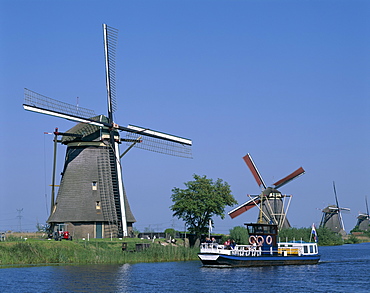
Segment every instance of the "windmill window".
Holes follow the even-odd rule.
[[[99,210],[101,209],[100,201],[96,201],[96,209]]]
[[[98,182],[94,181],[92,183],[92,190],[97,190],[97,183]]]

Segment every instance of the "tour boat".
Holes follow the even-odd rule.
[[[222,245],[210,242],[202,243],[200,249],[198,256],[204,266],[219,267],[242,267],[263,266],[286,265],[298,265],[317,264],[320,259],[316,242],[293,241],[289,242],[278,242],[278,226],[271,224],[250,223],[246,224],[249,234],[249,245]],[[313,230],[314,237],[316,235],[316,230]]]

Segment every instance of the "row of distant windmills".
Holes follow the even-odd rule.
[[[192,140],[132,125],[124,127],[113,122],[113,115],[116,109],[115,54],[118,30],[103,24],[104,40],[106,81],[108,110],[106,115],[97,115],[91,110],[52,99],[29,90],[25,89],[24,109],[65,119],[79,123],[65,132],[59,132],[57,128],[54,133],[54,161],[53,170],[50,215],[47,221],[52,231],[67,229],[75,237],[79,238],[88,235],[95,238],[116,237],[129,236],[133,231],[133,224],[136,220],[130,208],[122,180],[121,158],[133,147],[137,147],[148,150],[187,158],[191,157]],[[281,228],[291,227],[286,215],[290,204],[291,196],[282,194],[278,189],[305,172],[302,167],[286,177],[274,183],[272,188],[266,186],[249,153],[244,159],[258,184],[262,189],[262,193],[233,210],[228,214],[233,218],[256,206],[260,207],[258,221],[265,223],[275,223]],[[339,232],[344,229],[341,212],[345,208],[340,208],[335,191],[336,206],[330,206],[323,210],[322,226],[331,227]],[[67,146],[64,166],[57,196],[55,196],[56,178],[55,179],[57,142]],[[369,221],[369,213],[360,216],[364,227]],[[120,147],[123,141],[127,144],[127,148],[121,153]],[[126,133],[126,137],[121,139],[120,132]]]
[[[278,225],[279,229],[292,227],[291,226],[286,216],[290,205],[291,197],[290,195],[282,194],[278,189],[298,177],[305,173],[304,169],[301,167],[289,175],[278,181],[273,184],[273,187],[267,187],[256,166],[252,159],[251,155],[247,154],[243,158],[257,183],[262,190],[261,194],[253,196],[249,196],[251,199],[232,210],[228,213],[231,218],[234,218],[254,207],[259,207],[258,223],[269,223]],[[337,233],[344,235],[346,234],[342,216],[342,211],[349,211],[350,209],[340,207],[334,181],[333,186],[335,198],[335,205],[330,205],[322,210],[323,214],[320,224],[320,227],[325,227]],[[369,212],[366,198],[366,207],[367,213],[361,214],[358,217],[357,227],[361,230],[366,231],[370,229],[369,222]]]

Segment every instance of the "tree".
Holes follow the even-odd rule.
[[[230,236],[231,239],[235,240],[236,243],[242,245],[248,245],[249,243],[249,236],[248,231],[245,227],[241,226],[235,226],[235,227],[229,230]]]
[[[200,238],[202,234],[207,234],[209,227],[209,223],[213,216],[220,216],[222,220],[225,216],[224,211],[226,206],[231,206],[237,204],[237,202],[231,193],[230,187],[227,182],[223,182],[223,180],[217,179],[215,183],[212,179],[205,178],[207,177],[194,174],[193,176],[194,180],[184,183],[187,189],[173,188],[171,197],[174,204],[170,207],[173,212],[173,216],[183,220],[188,228],[189,232],[196,234],[196,238]]]
[[[166,235],[167,237],[167,235],[173,238],[175,238],[176,232],[176,230],[172,228],[167,228],[164,232]]]

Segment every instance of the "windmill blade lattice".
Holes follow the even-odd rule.
[[[110,27],[105,24],[103,24],[104,37],[106,66],[106,82],[108,102],[108,115],[111,123],[113,121],[112,114],[116,111],[117,107],[116,96],[116,81],[115,77],[116,71],[116,67],[115,63],[116,57],[116,52],[118,37],[118,30],[112,27]]]
[[[134,147],[164,154],[169,155],[187,158],[192,158],[191,146],[183,144],[180,144],[176,142],[165,140],[163,138],[159,138],[147,136],[141,138],[141,142],[134,145]],[[136,133],[128,132],[126,137],[129,139],[138,139],[144,134],[140,133]]]
[[[25,88],[24,91],[24,106],[29,106],[29,110],[35,110],[31,108],[37,108],[45,110],[49,110],[53,112],[70,115],[72,116],[84,118],[90,118],[96,116],[95,111],[81,107],[56,100],[40,94]]]

